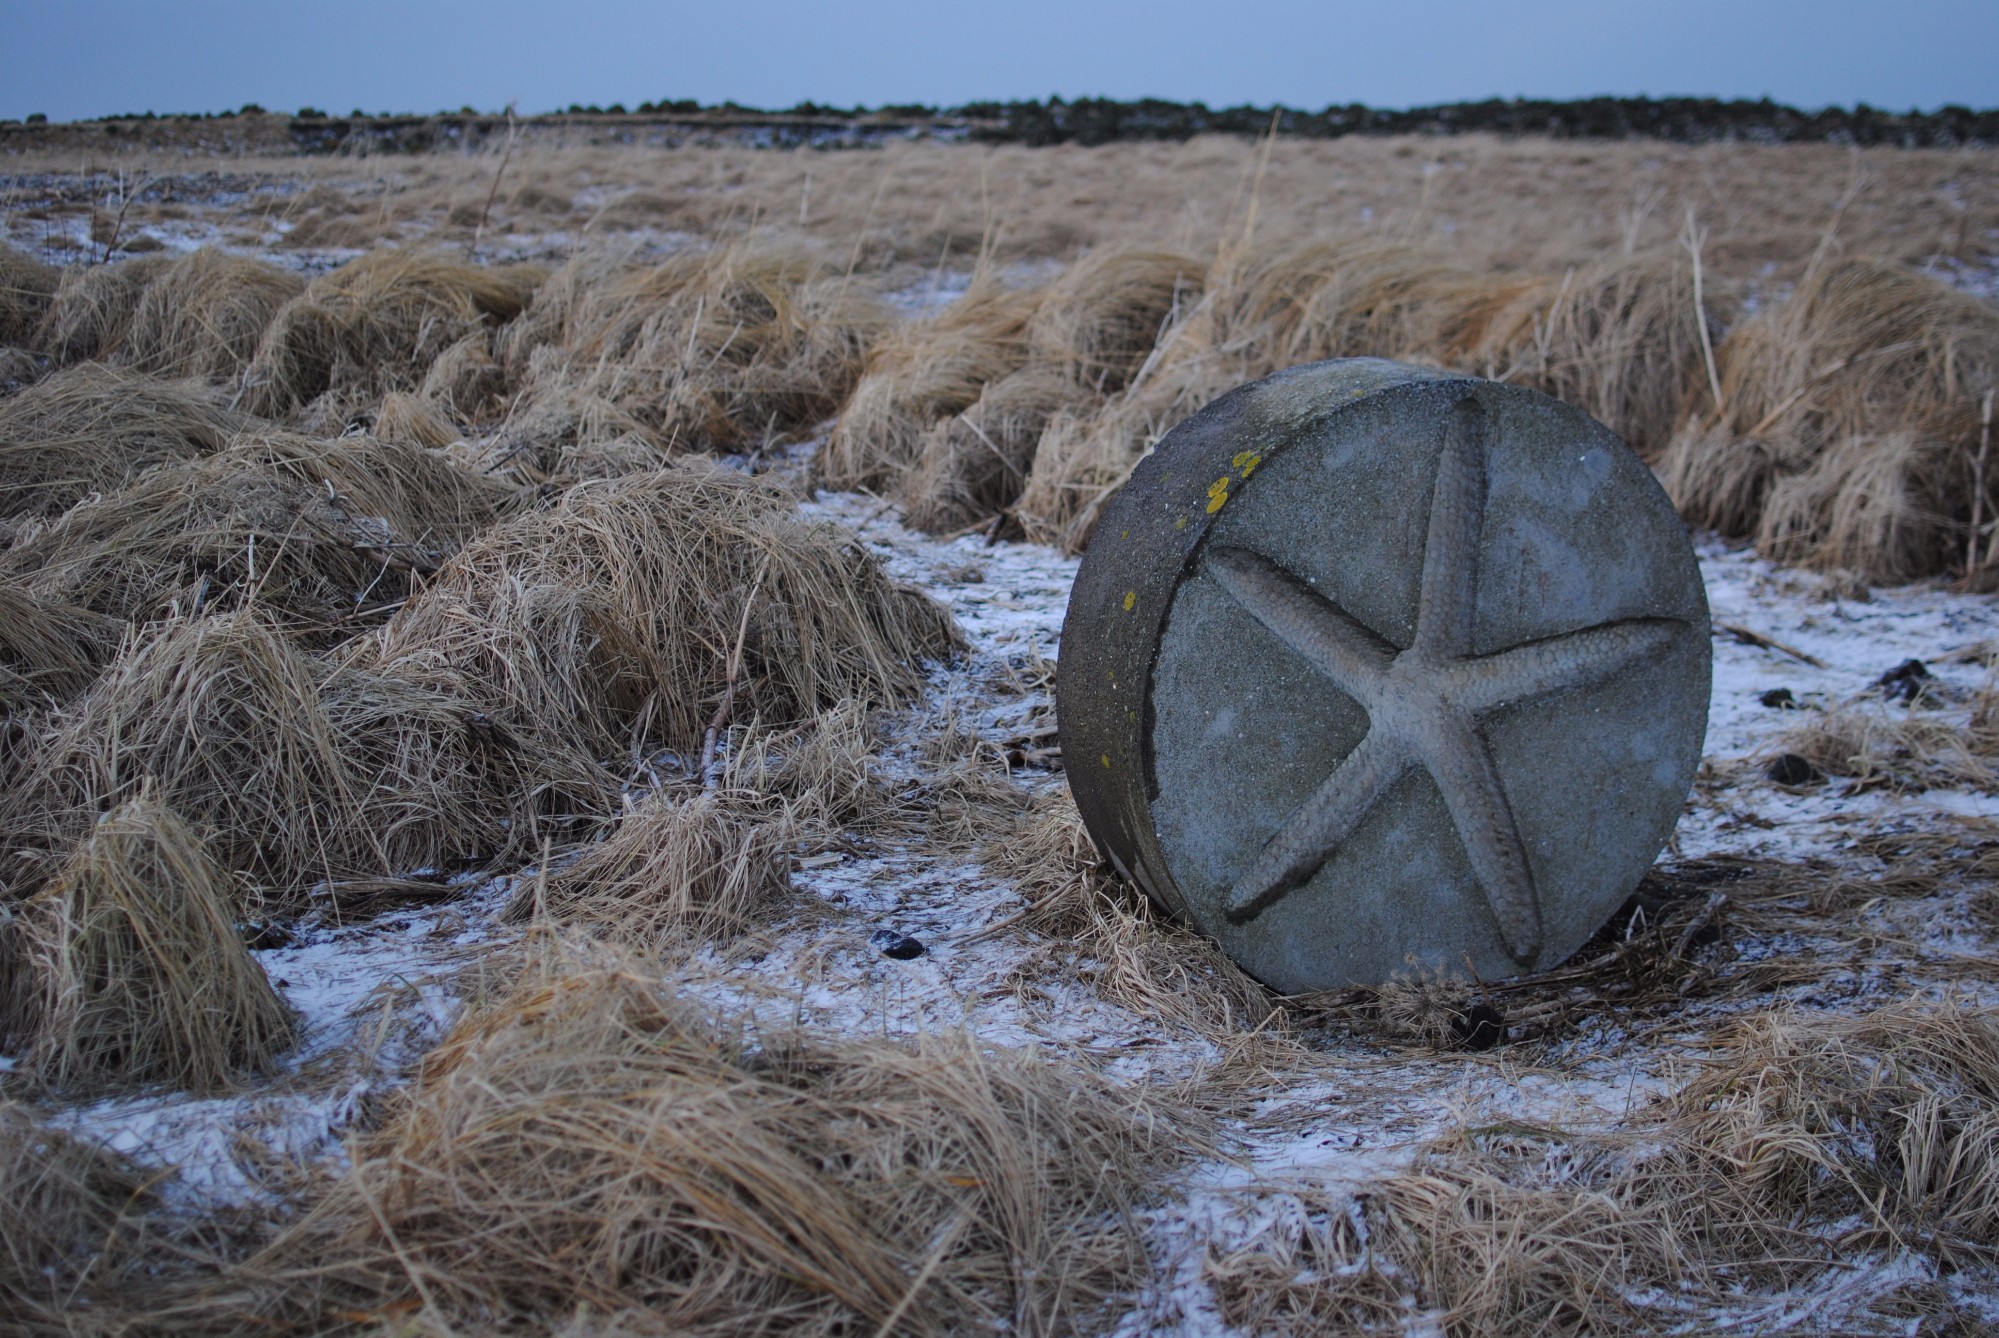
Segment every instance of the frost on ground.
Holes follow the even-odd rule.
[[[1298,1001],[1285,1044],[1262,1047],[1128,1008],[1097,989],[1078,949],[1021,926],[1022,891],[963,850],[939,851],[919,837],[858,837],[802,858],[793,880],[812,910],[701,953],[682,969],[687,992],[751,1027],[799,1025],[851,1035],[963,1029],[996,1046],[1037,1048],[1201,1104],[1222,1122],[1225,1150],[1161,1189],[1145,1225],[1158,1274],[1119,1325],[1120,1333],[1226,1333],[1243,1318],[1218,1288],[1238,1259],[1292,1259],[1302,1242],[1362,1221],[1369,1193],[1468,1131],[1558,1129],[1578,1134],[1617,1132],[1679,1087],[1728,1016],[1787,1004],[1853,1014],[1917,994],[1999,1003],[1975,887],[1945,875],[1916,895],[1848,898],[1863,934],[1781,894],[1735,908],[1724,880],[1686,937],[1682,997],[1663,1012],[1594,989],[1584,958],[1624,960],[1614,931],[1543,983],[1494,990],[1515,1044],[1475,1053],[1390,1028],[1364,1006]],[[1698,548],[1716,625],[1714,687],[1704,769],[1667,866],[1815,870],[1858,887],[1893,874],[1904,844],[1989,840],[1999,795],[1895,772],[1784,785],[1767,777],[1792,732],[1830,708],[1962,729],[1999,644],[1995,601],[1932,586],[1880,592],[1785,570],[1710,539]],[[483,986],[479,966],[518,934],[497,917],[522,872],[467,888],[445,903],[308,928],[258,957],[305,1022],[305,1044],[284,1076],[233,1098],[133,1097],[64,1108],[56,1121],[160,1168],[172,1201],[190,1208],[264,1202],[289,1168],[340,1157],[342,1139]],[[880,766],[891,782],[921,773],[923,742],[953,732],[1028,795],[1060,792],[1050,671],[1076,562],[1048,549],[969,536],[933,541],[904,529],[887,503],[860,495],[821,495],[806,514],[849,528],[898,575],[947,602],[966,633],[971,653],[935,671],[923,701],[886,721]],[[1999,1308],[1999,1278],[1978,1265],[1943,1277],[1928,1254],[1879,1246],[1842,1252],[1845,1269],[1802,1295],[1744,1285],[1732,1302],[1686,1298],[1666,1283],[1630,1290],[1624,1301],[1669,1331],[1908,1331],[1895,1299],[1919,1288],[1971,1319]],[[1410,1292],[1394,1326],[1407,1333],[1442,1332]],[[1920,692],[1879,686],[1897,668],[1921,660]],[[883,931],[920,942],[922,954],[901,961],[878,946]]]

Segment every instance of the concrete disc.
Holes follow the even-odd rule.
[[[1074,797],[1097,844],[1158,903],[1213,938],[1252,974],[1286,993],[1370,983],[1421,970],[1499,978],[1553,966],[1572,954],[1621,904],[1672,833],[1700,758],[1709,692],[1710,636],[1704,589],[1684,528],[1652,474],[1611,432],[1577,409],[1530,390],[1371,358],[1296,367],[1223,396],[1169,432],[1103,512],[1074,588],[1063,630],[1057,691],[1062,745]]]

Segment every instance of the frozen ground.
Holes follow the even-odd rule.
[[[976,863],[907,846],[860,844],[800,868],[794,882],[827,910],[695,960],[687,987],[723,1011],[768,1022],[882,1035],[961,1027],[996,1045],[1035,1047],[1097,1065],[1122,1082],[1180,1083],[1227,1061],[1212,1041],[1116,1005],[1046,962],[1064,949],[1015,930],[980,935],[1022,908],[1020,892]],[[1149,1223],[1160,1279],[1127,1316],[1123,1332],[1226,1333],[1202,1268],[1210,1252],[1256,1239],[1322,1203],[1403,1167],[1423,1145],[1458,1128],[1509,1120],[1607,1129],[1666,1090],[1698,1041],[1634,1040],[1608,1025],[1552,1043],[1443,1055],[1330,1031],[1317,1041],[1310,1067],[1267,1077],[1226,1119],[1227,1157],[1195,1166]],[[1999,796],[1960,789],[1851,793],[1840,783],[1792,791],[1763,779],[1762,762],[1805,713],[1763,705],[1763,694],[1784,687],[1802,705],[1879,701],[1876,680],[1909,658],[1930,665],[1946,717],[1961,719],[1999,643],[1999,605],[1935,586],[1869,593],[1782,569],[1709,538],[1697,545],[1717,628],[1706,772],[1670,853],[1682,858],[1722,855],[1828,861],[1866,878],[1875,862],[1855,846],[1859,837],[1999,816]],[[460,1002],[459,974],[508,940],[496,917],[513,879],[474,884],[446,905],[302,932],[299,941],[258,955],[306,1023],[306,1041],[290,1072],[263,1090],[232,1098],[132,1097],[61,1109],[58,1123],[157,1165],[173,1202],[254,1204],[284,1165],[341,1156],[341,1135],[449,1023]],[[925,700],[888,725],[890,767],[898,745],[947,719],[997,742],[1030,737],[1053,716],[1047,687],[995,691],[995,682],[1030,682],[1053,657],[1076,561],[1045,548],[968,536],[938,542],[902,529],[889,505],[869,496],[823,495],[805,510],[854,531],[894,572],[946,601],[966,632],[972,653],[935,673]],[[1832,1326],[1934,1266],[1915,1254],[1861,1259],[1831,1295],[1745,1300],[1739,1327]],[[1982,938],[1945,916],[1902,951],[1895,968],[1846,983],[1847,1005],[1869,1008],[1915,988],[1995,989],[1946,966],[1986,952]],[[869,940],[881,928],[918,937],[928,951],[911,961],[889,960]],[[1027,787],[1059,787],[1055,772],[1025,768],[1018,778]],[[1412,1312],[1405,1331],[1423,1333],[1430,1321]],[[1784,950],[1747,941],[1735,951]]]

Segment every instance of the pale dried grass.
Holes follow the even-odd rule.
[[[295,1040],[294,1016],[238,937],[239,890],[197,834],[166,806],[143,794],[101,817],[43,889],[19,909],[15,1007],[5,1031],[20,1042],[25,1066],[38,1080],[64,1092],[126,1088],[155,1084],[198,1093],[226,1090],[246,1075],[268,1069]]]
[[[372,403],[388,391],[416,389],[438,356],[467,335],[492,328],[518,316],[546,272],[534,266],[480,267],[427,252],[386,249],[372,252],[316,279],[280,309],[265,329],[243,379],[242,404],[252,412],[273,419],[306,412],[325,397],[312,416],[331,426],[353,408]]]
[[[936,423],[970,408],[988,386],[1022,367],[1029,355],[1028,324],[1041,298],[1036,290],[1009,290],[982,273],[965,294],[933,316],[893,326],[875,346],[828,439],[814,461],[815,477],[826,486],[844,489],[893,489],[902,484],[922,453],[925,437]]]
[[[1679,425],[1683,406],[1706,395],[1707,351],[1737,319],[1741,303],[1733,288],[1706,274],[1696,303],[1694,262],[1683,248],[1674,248],[1598,261],[1567,273],[1559,282],[1538,281],[1493,317],[1468,359],[1489,376],[1524,384],[1577,405],[1608,426],[1647,461],[1657,458]]]
[[[1781,735],[1770,751],[1799,755],[1825,774],[1849,780],[1851,792],[1879,788],[1920,791],[1934,786],[1999,794],[1999,721],[1992,718],[1989,691],[1968,722],[1920,697],[1912,706],[1862,701],[1843,703],[1812,714],[1806,721]]]
[[[1007,510],[1024,490],[1044,432],[1060,415],[1085,409],[1095,396],[1077,385],[1072,369],[1057,364],[1032,364],[986,385],[978,399],[962,413],[933,426],[923,440],[914,466],[903,478],[896,492],[905,507],[904,524],[933,533],[953,532]]]
[[[280,310],[307,287],[304,278],[268,262],[204,248],[161,265],[145,287],[117,349],[120,358],[146,373],[169,378],[189,378],[234,384],[252,360],[264,332]]]
[[[120,349],[146,289],[173,263],[169,258],[159,256],[144,256],[98,265],[74,265],[61,270],[61,279],[36,331],[34,344],[59,364],[107,358]]]
[[[0,242],[0,345],[30,345],[60,284],[61,270],[5,242]]]
[[[744,449],[794,438],[832,415],[858,381],[869,346],[887,325],[887,314],[862,281],[827,268],[814,252],[767,238],[753,237],[643,268],[619,269],[572,294],[562,314],[564,380],[636,421],[654,446],[666,453]]]
[[[198,458],[222,449],[247,420],[215,403],[201,386],[185,382],[164,382],[112,367],[88,364],[55,373],[0,403],[0,518],[54,517],[91,494],[116,489],[151,465]]]
[[[1674,501],[1690,519],[1755,538],[1771,557],[1808,566],[1850,569],[1879,584],[1954,570],[1984,571],[1999,555],[1967,533],[1975,514],[1999,515],[1999,482],[1990,466],[1991,398],[1999,386],[1999,315],[1990,304],[1912,270],[1875,260],[1836,257],[1827,251],[1813,264],[1793,295],[1743,321],[1718,350],[1722,404],[1685,428],[1669,447],[1660,467]]]
[[[513,517],[466,545],[379,635],[354,651],[356,663],[403,666],[414,678],[453,675],[530,746],[563,739],[591,757],[623,757],[640,737],[686,753],[696,751],[729,683],[738,642],[742,646],[733,702],[738,715],[781,726],[851,698],[887,705],[919,688],[921,661],[949,654],[960,643],[947,613],[925,597],[888,579],[875,559],[837,531],[796,519],[792,494],[768,482],[704,464],[690,464],[646,475],[577,486],[552,506]]]
[[[1032,358],[1060,369],[1078,386],[1105,395],[1122,389],[1150,356],[1163,330],[1200,298],[1206,267],[1202,262],[1171,252],[1115,247],[1092,250],[1067,267],[1044,291],[1028,328]]]
[[[1281,1043],[1286,1029],[1278,1002],[1212,943],[1173,921],[1105,869],[1066,789],[1035,797],[1009,830],[979,851],[984,865],[1015,884],[1027,905],[982,935],[1009,929],[1043,937],[1053,958],[1042,967],[1091,985],[1104,998],[1140,1016],[1205,1037],[1227,1051],[1237,1049],[1253,1037]]]
[[[416,1086],[380,1131],[354,1145],[351,1169],[244,1274],[262,1287],[266,1315],[318,1322],[344,1311],[377,1311],[415,1293],[423,1326],[558,1325],[584,1315],[628,1333],[950,1332],[997,1325],[1024,1332],[1084,1332],[1100,1320],[1102,1303],[1146,1277],[1144,1246],[1128,1218],[1147,1169],[1175,1159],[1199,1130],[1175,1131],[1136,1098],[1078,1070],[978,1046],[963,1037],[928,1036],[915,1046],[764,1034],[754,1046],[688,1012],[648,974],[573,965],[532,973],[511,996],[466,1018],[426,1063]]]
[[[132,1256],[135,1231],[152,1207],[149,1178],[125,1158],[49,1127],[26,1104],[0,1097],[0,1222],[0,1313],[22,1335],[72,1335],[89,1329],[92,1317],[88,1299],[95,1283],[122,1266]]]
[[[691,948],[739,933],[767,914],[790,887],[790,823],[785,813],[737,792],[699,791],[689,794],[658,789],[627,810],[611,833],[557,873],[521,886],[504,911],[505,920],[544,920],[629,946],[660,952]]]

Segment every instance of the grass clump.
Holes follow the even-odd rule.
[[[697,752],[724,696],[730,696],[734,715],[782,726],[849,699],[885,704],[901,700],[920,687],[920,662],[948,654],[960,643],[948,615],[927,598],[890,580],[875,560],[837,530],[798,521],[791,494],[768,482],[701,463],[577,486],[550,507],[515,516],[466,545],[356,659],[357,663],[404,666],[415,678],[441,673],[454,676],[532,748],[553,741],[598,758],[624,758],[637,738],[685,753]]]
[[[1103,1300],[1145,1277],[1145,1251],[1126,1218],[1142,1168],[1177,1155],[1165,1131],[1132,1098],[1079,1071],[934,1035],[913,1046],[768,1034],[755,1045],[690,1013],[652,980],[619,969],[568,965],[531,978],[513,995],[465,1019],[427,1062],[413,1092],[379,1132],[355,1144],[351,1170],[248,1271],[272,1284],[270,1312],[297,1314],[310,1289],[312,1313],[374,1308],[418,1291],[426,1323],[558,1325],[585,1313],[631,1332],[959,1331],[988,1325],[1041,1333],[1087,1330]]]
[[[294,1017],[236,933],[238,893],[230,875],[211,857],[200,838],[170,810],[143,794],[102,817],[63,863],[48,885],[20,910],[16,956],[22,976],[7,1032],[25,1041],[26,1066],[40,1080],[63,1091],[160,1083],[196,1093],[225,1089],[246,1073],[268,1068],[294,1041]]]
[[[5,242],[0,242],[0,345],[26,345],[31,343],[59,285],[61,272],[55,267]]]
[[[1977,463],[1989,453],[1995,391],[1999,391],[1999,315],[1988,302],[1897,264],[1821,254],[1790,297],[1744,320],[1719,349],[1721,401],[1676,435],[1659,465],[1669,493],[1689,521],[1755,540],[1761,553],[1778,560],[1824,569],[1847,569],[1881,585],[1958,570],[1983,581],[1999,562],[1999,550],[1970,531],[1975,518],[1999,515],[1999,471]]]
[[[965,294],[935,315],[894,326],[875,346],[826,443],[814,462],[815,476],[828,487],[884,489],[900,486],[923,453],[924,439],[936,423],[971,408],[988,386],[1022,367],[1029,356],[1028,324],[1041,298],[1037,292],[1009,290],[982,274]]]
[[[55,373],[11,397],[0,399],[0,519],[54,517],[91,494],[120,488],[149,466],[198,458],[221,450],[246,423],[243,416],[218,406],[201,387],[185,382],[164,382],[112,367],[88,364]]]
[[[35,344],[59,364],[110,358],[121,346],[147,287],[173,262],[162,256],[142,256],[100,265],[75,265],[61,271],[61,278],[36,333]]]
[[[282,308],[307,286],[300,276],[268,262],[205,248],[164,263],[144,287],[119,346],[120,359],[153,376],[235,383],[254,356],[264,332]]]
[[[905,524],[934,533],[956,531],[1011,507],[1024,489],[1044,432],[1062,414],[1088,405],[1092,393],[1077,386],[1072,369],[1053,364],[1033,364],[990,383],[964,412],[933,426],[923,439],[918,457],[898,491],[905,505]]]
[[[152,1204],[147,1177],[123,1158],[47,1126],[27,1104],[0,1098],[0,1222],[0,1312],[18,1334],[73,1335],[92,1318],[88,1285],[129,1260],[134,1235]]]
[[[532,267],[480,267],[426,252],[382,249],[363,256],[315,280],[276,312],[244,373],[242,403],[252,412],[272,419],[302,414],[337,432],[350,414],[393,390],[415,389],[437,356],[466,335],[509,321],[520,313],[545,271]]]

